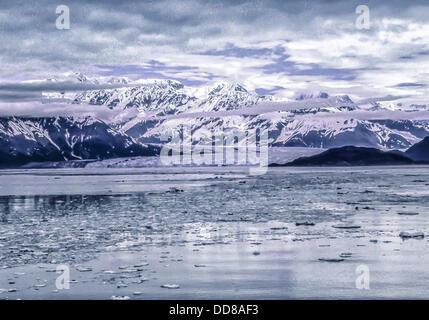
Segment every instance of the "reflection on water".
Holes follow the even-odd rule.
[[[7,223],[8,221],[8,216],[10,213],[10,208],[9,203],[10,197],[0,197],[1,222],[3,223]]]
[[[230,176],[223,182],[212,174],[201,175],[201,180],[217,182],[185,189],[175,188],[159,191],[158,187],[168,182],[160,182],[153,188],[157,191],[142,192],[60,195],[36,195],[44,187],[34,190],[35,195],[0,196],[0,210],[1,214],[0,233],[3,239],[0,254],[11,264],[28,262],[75,255],[75,259],[95,251],[127,246],[164,245],[194,242],[210,244],[234,241],[254,241],[258,238],[280,238],[301,240],[331,236],[345,237],[354,236],[354,232],[396,234],[399,227],[405,230],[421,227],[420,221],[424,221],[423,214],[405,218],[396,213],[401,210],[423,212],[427,209],[429,194],[418,192],[429,179],[429,170],[424,168],[386,169],[377,168],[372,171],[367,169],[312,171],[295,173],[284,169],[272,170],[266,175],[255,177]],[[47,254],[33,254],[30,250],[26,255],[13,255],[20,250],[7,251],[9,246],[33,247],[41,245],[40,251],[46,253],[45,246],[51,247]],[[337,223],[368,224],[365,228],[354,230],[335,229],[330,226]],[[66,175],[52,181],[60,191],[70,178],[75,181],[76,177]],[[92,185],[104,185],[110,177],[98,176],[90,179]],[[135,177],[114,175],[114,180],[126,184],[129,179],[144,181]],[[258,225],[272,222],[279,225],[264,231],[259,231]],[[189,177],[178,169],[180,179],[196,181],[197,177],[192,173]],[[311,222],[313,227],[296,227],[295,222]],[[182,186],[173,171],[170,176],[177,186]],[[418,174],[418,182],[413,175]],[[86,177],[79,177],[84,182]]]
[[[8,223],[11,218],[14,221],[22,221],[27,216],[33,216],[40,217],[41,220],[46,221],[51,217],[59,217],[71,215],[87,215],[95,212],[100,213],[111,210],[113,208],[132,202],[134,207],[138,207],[142,206],[146,203],[146,199],[144,193],[136,193],[134,194],[106,195],[69,195],[15,196],[0,196],[0,210],[3,223]]]
[[[293,171],[280,168],[258,177],[229,176],[221,178],[219,171],[199,178],[179,172],[179,178],[171,171],[171,182],[166,175],[163,181],[151,179],[153,190],[133,192],[134,186],[151,178],[115,174],[114,178],[102,176],[78,177],[83,181],[90,181],[100,191],[113,178],[122,192],[101,192],[97,194],[47,195],[42,186],[26,191],[26,195],[0,196],[0,269],[44,263],[64,263],[74,265],[89,261],[101,254],[117,257],[115,253],[153,251],[169,252],[186,247],[187,258],[197,256],[199,265],[224,264],[216,282],[228,284],[230,278],[221,278],[224,269],[250,280],[253,267],[260,271],[275,267],[276,276],[282,277],[294,271],[297,278],[298,269],[284,271],[294,267],[289,264],[291,257],[295,263],[300,263],[299,268],[310,272],[298,275],[310,283],[315,261],[320,265],[319,258],[337,258],[342,253],[353,253],[345,262],[356,260],[388,261],[381,270],[389,269],[392,261],[404,263],[424,258],[414,253],[427,251],[428,242],[415,240],[404,241],[398,236],[401,231],[429,233],[428,216],[429,194],[426,190],[429,182],[429,168],[418,167],[389,169],[326,169]],[[76,183],[76,177],[69,175],[51,181],[50,192],[56,187],[60,193],[70,179]],[[156,259],[163,262],[168,254],[161,253]],[[379,254],[380,247],[384,250],[387,258]],[[342,268],[343,264],[333,267],[321,264],[327,268]],[[181,188],[192,180],[192,187]],[[396,251],[406,247],[409,253]],[[278,288],[279,297],[283,294],[282,288]],[[254,264],[248,265],[248,261],[240,259],[250,259]],[[176,187],[171,189],[172,180]],[[346,228],[352,225],[357,228]]]

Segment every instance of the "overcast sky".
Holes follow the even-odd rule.
[[[331,94],[347,94],[360,99],[389,95],[410,96],[408,102],[425,103],[429,85],[429,1],[380,0],[363,1],[257,0],[245,1],[167,0],[145,1],[62,1],[0,1],[0,82],[15,83],[26,80],[50,78],[65,72],[81,72],[90,76],[126,76],[132,79],[165,78],[180,80],[186,85],[199,86],[218,81],[235,81],[260,93],[267,93],[290,98],[298,92],[312,92],[325,91]],[[65,4],[70,8],[71,30],[57,30],[56,25],[56,7]],[[370,10],[370,29],[356,28],[356,8],[365,4]],[[0,98],[4,101],[15,96],[3,94]],[[29,94],[25,103],[33,98]]]

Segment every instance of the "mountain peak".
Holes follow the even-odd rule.
[[[220,94],[218,93],[225,92],[237,92],[248,93],[247,89],[239,83],[219,82],[212,87],[212,88],[209,93],[209,95]]]
[[[181,82],[177,80],[172,80],[168,79],[166,80],[162,80],[155,83],[159,85],[160,86],[167,86],[171,87],[175,89],[180,89],[184,88],[184,86]]]
[[[419,142],[415,144],[406,151],[406,154],[410,157],[415,161],[429,161],[429,135]]]
[[[295,100],[299,101],[303,100],[312,99],[325,99],[329,98],[329,94],[325,92],[320,92],[316,94],[312,93],[299,93],[295,96]]]
[[[83,74],[84,73],[77,72],[75,73],[74,74],[74,75],[79,82],[86,82],[88,81],[88,77]]]
[[[336,96],[337,101],[341,103],[354,104],[353,100],[347,95],[338,95],[340,96]]]

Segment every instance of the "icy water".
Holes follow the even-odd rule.
[[[266,175],[249,177],[247,168],[193,168],[6,170],[0,172],[0,299],[107,299],[116,298],[149,299],[306,299],[429,298],[429,166],[408,167],[320,168],[271,168]],[[56,289],[57,265],[64,265],[70,268],[70,289]],[[356,282],[363,267],[367,271],[369,289],[357,289]],[[399,237],[401,231],[407,233],[415,238]]]

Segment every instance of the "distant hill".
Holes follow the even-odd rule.
[[[406,155],[415,161],[422,161],[429,162],[429,137],[426,137],[426,138],[409,148],[405,153]]]
[[[334,148],[310,157],[302,157],[284,165],[287,166],[357,166],[380,165],[407,165],[416,163],[413,160],[403,153],[398,151],[393,151],[385,152],[374,148],[370,148],[349,146],[344,146],[346,147]]]

